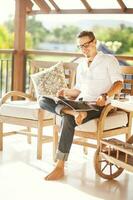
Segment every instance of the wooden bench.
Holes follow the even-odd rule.
[[[32,82],[30,82],[30,88],[28,93],[24,93],[17,91],[12,91],[8,93],[3,97],[1,101],[0,112],[0,150],[4,149],[3,148],[3,136],[6,135],[13,134],[11,133],[4,134],[3,129],[3,123],[21,125],[27,128],[22,132],[28,134],[28,141],[30,144],[32,135],[31,128],[37,128],[37,158],[40,159],[42,158],[42,146],[44,143],[53,141],[53,154],[54,156],[57,148],[59,125],[56,120],[54,116],[47,117],[47,112],[41,109],[40,108],[36,100],[34,93],[35,93],[34,88]],[[131,121],[131,117],[129,112],[125,113],[124,111],[118,111],[114,113],[109,114],[113,108],[109,103],[103,110],[101,114],[100,118],[90,121],[75,128],[75,132],[74,143],[79,145],[83,145],[85,154],[86,152],[86,147],[91,147],[96,148],[99,144],[101,139],[116,135],[125,134],[126,139],[130,137]],[[65,77],[66,75],[67,83],[69,88],[73,87],[75,83],[75,77],[76,73],[77,65],[76,63],[64,63]],[[17,108],[18,110],[20,101],[16,101],[11,101],[11,97],[15,96],[24,97],[24,100],[21,100],[22,104],[21,105],[21,113],[23,110],[23,108],[30,109],[29,105],[34,105],[31,106],[31,110],[36,112],[36,116],[34,119],[33,117],[25,118],[23,113],[21,114],[19,109],[19,116],[13,116]],[[31,61],[30,65],[33,73],[35,73],[45,68],[48,68],[56,64],[56,62],[42,61]],[[116,119],[124,116],[127,122],[123,125],[113,127],[113,126],[109,129],[106,125],[107,123],[112,124],[111,119]],[[48,126],[53,124],[53,136],[49,136],[43,135],[43,127]],[[133,67],[126,67],[122,68],[122,74],[133,74]],[[127,92],[133,95],[133,86]],[[96,141],[96,144],[92,143],[87,140],[92,139]],[[132,80],[124,80],[132,85],[133,85]],[[5,114],[6,109],[8,112]],[[17,107],[18,104],[18,108]]]
[[[54,115],[48,112],[41,109],[40,108],[35,96],[35,92],[32,81],[31,80],[29,76],[30,81],[30,85],[28,93],[24,93],[19,91],[12,91],[5,94],[1,100],[0,113],[0,149],[2,152],[3,148],[3,137],[8,135],[17,134],[15,133],[25,134],[27,135],[28,143],[31,143],[31,136],[37,136],[37,157],[38,159],[42,159],[42,145],[45,143],[49,142],[53,142],[53,136],[49,136],[49,134],[46,134],[44,128],[44,135],[43,132],[43,128],[50,125],[54,126],[55,122],[55,118]],[[72,86],[74,84],[75,78],[76,68],[77,64],[73,63],[64,63],[64,67],[67,81],[68,87]],[[58,62],[40,61],[31,61],[30,64],[30,70],[31,74],[35,73],[48,68],[56,64]],[[27,128],[25,129],[24,129],[18,132],[17,131],[9,132],[4,132],[3,130],[3,126],[4,122],[6,124],[13,124],[23,126]],[[18,100],[12,101],[12,97],[19,97],[23,98],[22,100]],[[30,129],[32,128],[37,128],[37,134],[35,134],[33,130]],[[53,146],[56,145],[54,141]],[[55,153],[55,147],[53,147],[54,151]]]
[[[75,136],[73,142],[75,144],[82,145],[83,147],[84,152],[87,153],[87,148],[90,147],[94,148],[98,148],[99,144],[100,144],[100,140],[110,137],[112,137],[120,135],[124,135],[125,137],[125,142],[129,138],[131,134],[131,130],[132,116],[130,112],[126,112],[120,109],[116,110],[111,104],[108,104],[103,110],[100,117],[96,119],[91,120],[75,128]],[[128,89],[123,88],[122,90],[125,94],[129,94],[133,95],[133,81],[131,78],[129,79],[126,77],[132,77],[133,75],[133,67],[131,66],[122,66],[121,69],[121,73],[123,74],[124,78],[124,83],[129,85]],[[54,129],[54,139],[55,147],[57,147],[58,142],[58,138],[59,124],[55,124]],[[114,108],[115,112],[112,112]]]

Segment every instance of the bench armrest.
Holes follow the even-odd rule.
[[[115,108],[110,104],[109,104],[104,107],[98,120],[98,128],[97,126],[99,134],[101,134],[103,131],[105,122],[107,115]]]
[[[12,97],[16,97],[14,96],[19,97],[20,97],[31,100],[33,99],[31,95],[29,94],[23,93],[25,92],[15,91],[12,91],[8,92],[3,96],[1,100],[1,104],[5,103],[6,101],[7,100]]]
[[[115,107],[114,108],[111,104],[107,104],[109,105],[106,105],[102,111],[98,121],[98,132],[99,136],[102,135],[104,128],[104,126],[106,118],[109,114],[109,113],[113,112],[113,109],[115,113],[115,110],[121,110],[129,114],[130,114],[130,113],[122,109]]]

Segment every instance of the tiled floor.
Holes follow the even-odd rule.
[[[12,136],[4,137],[4,151],[0,153],[0,200],[45,200],[52,200],[56,199],[61,200],[75,199],[76,200],[109,200],[133,200],[132,184],[133,182],[133,174],[125,171],[116,179],[111,181],[107,181],[101,178],[96,174],[93,166],[93,162],[94,150],[90,149],[89,150],[88,156],[85,157],[80,146],[73,145],[69,159],[69,160],[66,164],[66,174],[63,180],[57,181],[44,181],[43,177],[47,175],[53,168],[54,164],[52,160],[52,144],[45,144],[43,147],[43,159],[40,161],[36,159],[36,139],[34,138],[31,145],[27,144],[26,137],[21,135],[16,135]]]

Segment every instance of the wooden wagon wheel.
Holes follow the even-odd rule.
[[[133,144],[133,134],[127,141],[127,143],[132,144]]]
[[[117,177],[122,173],[124,169],[120,167],[119,167],[116,165],[111,163],[103,158],[102,157],[99,152],[100,152],[100,148],[98,148],[95,153],[94,160],[94,166],[97,174],[103,178],[105,179],[109,179],[109,180]]]

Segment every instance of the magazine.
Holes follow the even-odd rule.
[[[61,104],[62,104],[69,107],[70,108],[75,111],[88,111],[93,110],[97,111],[99,110],[97,104],[96,106],[96,102],[94,101],[90,101],[76,100],[72,100],[65,98],[61,96],[58,97],[48,96],[43,95],[43,97],[54,100],[56,102],[54,103]]]

